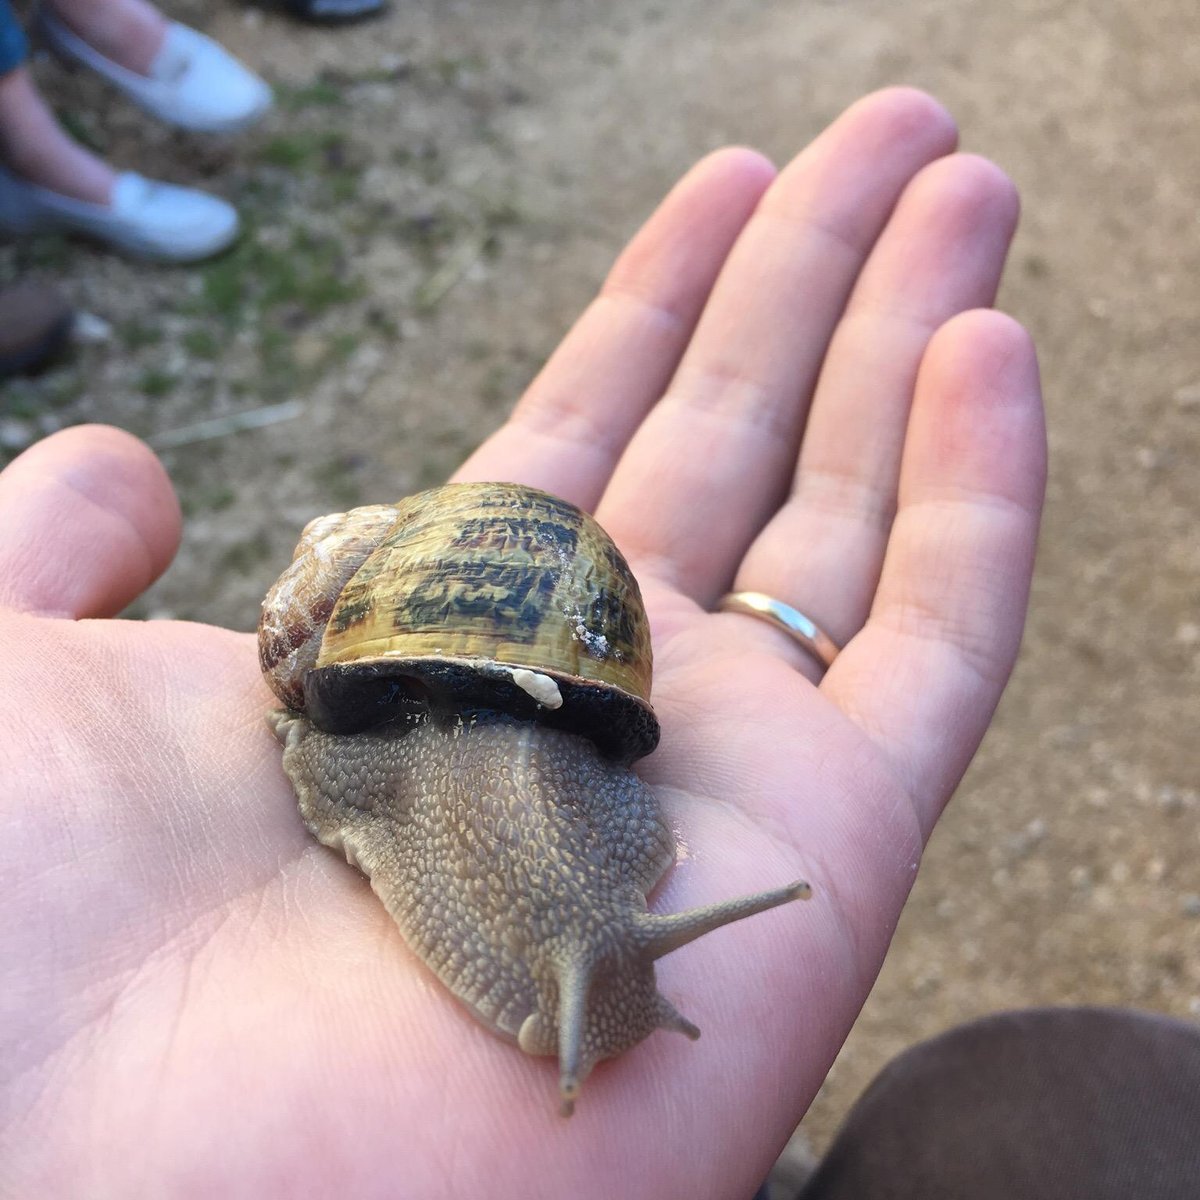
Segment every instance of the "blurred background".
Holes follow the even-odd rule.
[[[703,153],[729,141],[755,145],[783,162],[860,94],[895,81],[927,87],[959,118],[965,147],[1000,162],[1022,190],[1025,211],[1000,303],[1032,329],[1040,350],[1050,416],[1050,497],[1023,656],[990,735],[934,839],[879,983],[802,1130],[819,1150],[872,1075],[901,1048],[976,1015],[1011,1006],[1078,1002],[1140,1006],[1200,1021],[1200,125],[1200,13],[1193,0],[911,0],[903,5],[877,0],[542,0],[399,0],[384,20],[335,31],[307,28],[234,0],[164,0],[164,11],[210,33],[276,86],[276,108],[260,127],[230,140],[170,133],[86,76],[40,60],[34,74],[72,133],[123,166],[225,195],[239,207],[249,233],[232,253],[196,269],[144,266],[56,237],[0,246],[0,279],[50,278],[86,313],[69,357],[37,378],[0,384],[0,461],[71,422],[110,421],[147,438],[161,454],[182,497],[186,521],[180,558],[131,614],[254,627],[259,600],[312,514],[391,498],[439,481],[501,419],[594,290],[615,253],[678,175]],[[804,997],[781,998],[804,1020]]]

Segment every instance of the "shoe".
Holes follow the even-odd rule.
[[[109,205],[88,203],[50,191],[0,170],[0,231],[15,235],[51,231],[87,235],[136,257],[163,262],[184,263],[206,258],[231,245],[238,233],[238,214],[227,202],[200,191],[148,180],[130,171],[117,175]]]
[[[45,364],[66,342],[74,321],[74,313],[70,305],[58,291],[46,284],[34,282],[21,282],[0,289],[0,379],[35,370]]]
[[[321,24],[341,24],[380,15],[388,8],[388,0],[284,0],[283,8],[292,15],[311,22]]]
[[[42,39],[58,56],[82,64],[108,80],[136,104],[165,123],[193,132],[226,133],[237,131],[257,121],[271,107],[272,95],[269,86],[212,39],[182,24],[169,22],[164,42],[148,75],[139,75],[106,58],[66,26],[44,4],[39,6],[36,25]]]

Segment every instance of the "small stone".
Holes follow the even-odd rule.
[[[1185,806],[1181,795],[1173,788],[1169,786],[1163,786],[1157,796],[1157,803],[1164,812],[1171,814],[1175,814],[1182,811]]]
[[[1151,860],[1147,863],[1145,870],[1145,876],[1146,880],[1153,883],[1162,881],[1166,874],[1167,868],[1165,861],[1159,857]]]
[[[1046,836],[1046,822],[1039,818],[1035,818],[1026,825],[1023,829],[1009,837],[1008,846],[1014,856],[1021,857],[1026,855]]]
[[[1173,395],[1173,400],[1177,407],[1184,411],[1200,411],[1200,381],[1179,388]]]
[[[1194,893],[1189,893],[1182,898],[1181,905],[1181,910],[1185,916],[1192,917],[1200,917],[1200,894]]]
[[[113,326],[105,319],[95,314],[80,310],[75,316],[72,324],[71,335],[74,341],[81,344],[100,344],[110,342],[113,337]]]
[[[21,451],[28,447],[35,439],[35,432],[28,422],[15,418],[6,418],[0,421],[0,448],[10,451]]]
[[[1182,644],[1187,645],[1192,645],[1200,641],[1200,625],[1193,622],[1183,622],[1177,628],[1175,632],[1175,639]]]
[[[327,349],[327,343],[322,336],[314,332],[305,332],[295,339],[292,346],[292,352],[294,360],[299,367],[307,369],[316,366],[325,356]]]
[[[1135,452],[1135,460],[1140,468],[1148,471],[1156,469],[1160,465],[1161,457],[1158,451],[1151,447],[1143,446],[1137,448]]]
[[[939,970],[935,967],[917,975],[912,981],[911,992],[918,996],[928,996],[938,991],[942,984]]]
[[[263,23],[263,14],[261,9],[253,6],[248,6],[243,13],[243,22],[246,27],[252,29],[256,29],[261,27]]]
[[[379,72],[398,79],[410,70],[410,61],[402,55],[395,53],[386,53],[379,59]]]

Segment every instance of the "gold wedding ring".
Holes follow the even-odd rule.
[[[766,594],[752,591],[728,592],[717,604],[717,611],[740,613],[762,619],[783,631],[827,668],[833,663],[839,651],[838,646],[816,623],[794,608]]]

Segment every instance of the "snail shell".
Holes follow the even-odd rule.
[[[305,821],[313,835],[365,872],[411,947],[482,1023],[531,1054],[558,1055],[563,1113],[570,1114],[581,1083],[596,1062],[621,1052],[662,1026],[696,1037],[699,1032],[656,990],[653,961],[712,928],[809,893],[804,883],[668,917],[648,913],[644,898],[674,861],[675,845],[653,794],[628,765],[655,748],[660,730],[649,701],[652,663],[648,623],[636,580],[614,543],[592,518],[555,496],[510,483],[447,485],[389,506],[373,506],[318,519],[305,527],[294,560],[264,600],[259,642],[263,675],[286,708],[270,715]]]
[[[382,722],[390,706],[410,700],[443,708],[495,707],[589,736],[608,752],[629,761],[653,750],[660,732],[649,702],[652,656],[648,623],[636,580],[614,543],[593,519],[557,497],[513,484],[461,484],[422,492],[395,506],[373,506],[318,519],[306,526],[291,567],[267,595],[260,624],[260,664],[276,696],[329,732],[352,732]]]

